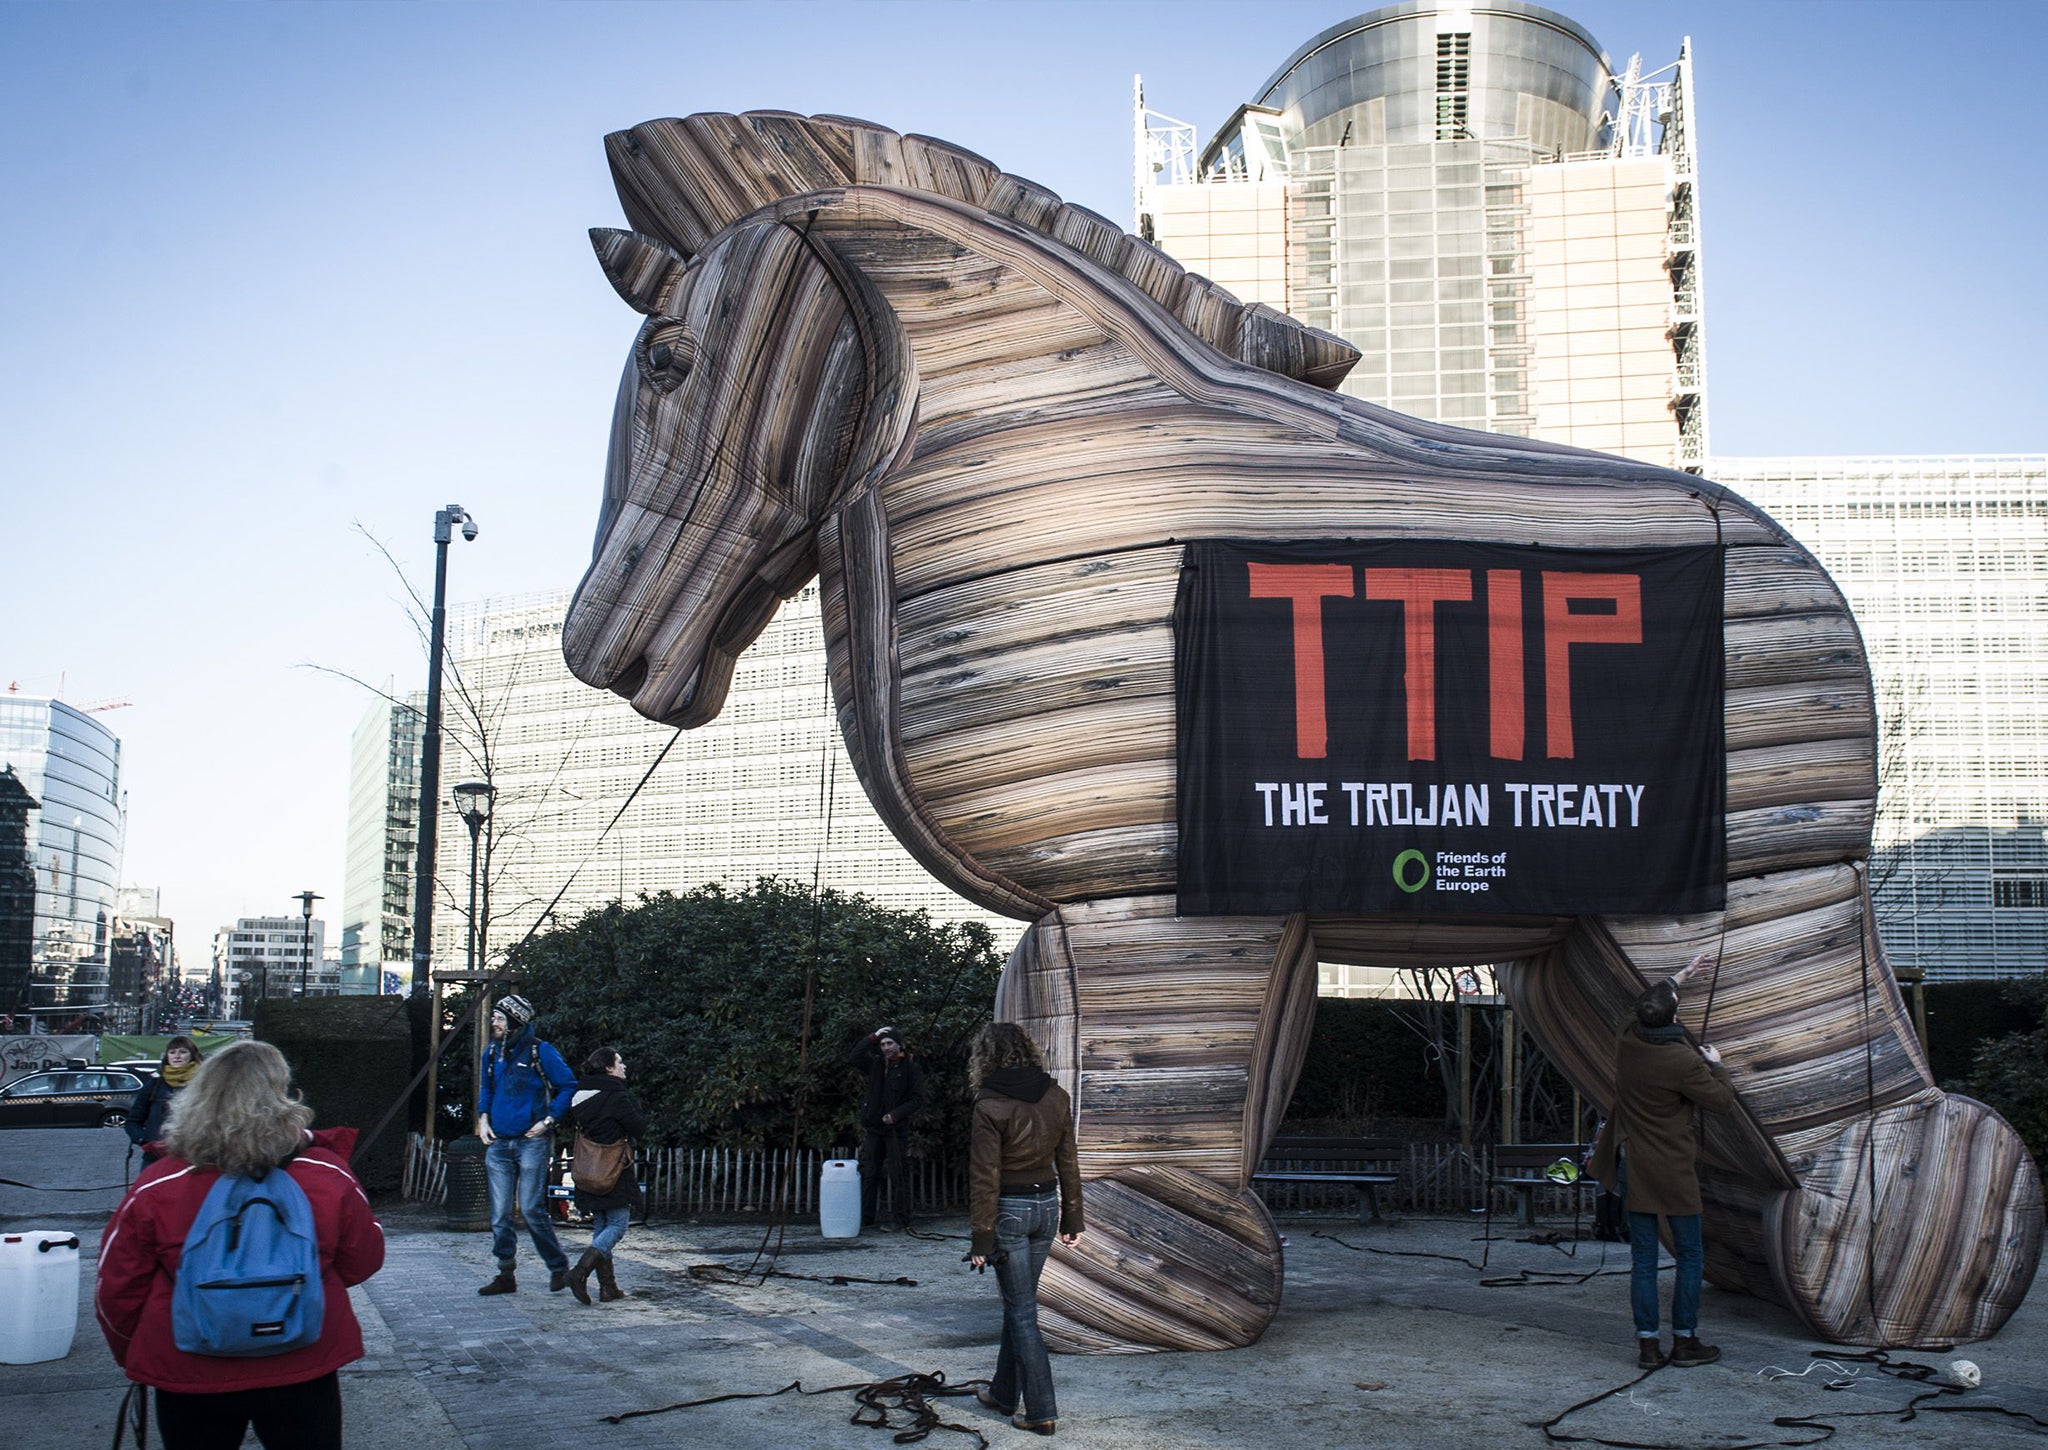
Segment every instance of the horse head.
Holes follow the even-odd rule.
[[[787,598],[816,574],[816,528],[857,461],[870,366],[845,295],[797,227],[766,220],[729,229],[687,259],[665,240],[627,231],[593,230],[599,261],[620,295],[646,319],[634,341],[619,388],[594,555],[564,624],[564,652],[570,667],[585,682],[616,691],[647,717],[682,726],[702,725],[720,712],[735,660]]]

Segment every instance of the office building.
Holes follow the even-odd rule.
[[[1341,391],[1422,419],[1571,443],[1696,472],[1707,452],[1700,244],[1688,44],[1671,63],[1647,73],[1638,56],[1617,74],[1593,37],[1566,16],[1515,0],[1447,7],[1412,0],[1349,19],[1305,41],[1204,145],[1191,125],[1138,106],[1137,230],[1172,256],[1248,301],[1264,302],[1343,337],[1362,353]]]
[[[10,765],[0,765],[0,1018],[9,1018],[28,1007],[32,974],[36,885],[33,853],[31,849],[31,813],[40,809],[40,803],[30,794]],[[24,1025],[9,1021],[4,1025],[8,1030]]]
[[[1868,648],[1880,714],[1880,799],[1871,877],[1889,957],[1934,979],[2009,975],[2048,967],[2048,725],[2048,510],[2040,458],[1720,459],[1708,451],[1701,218],[1690,42],[1657,70],[1634,57],[1618,70],[1576,21],[1519,0],[1458,7],[1411,0],[1339,22],[1302,44],[1209,140],[1137,99],[1137,229],[1195,272],[1347,338],[1362,354],[1343,392],[1417,417],[1586,447],[1710,475],[1767,509],[1830,568],[1856,611]],[[1321,990],[1346,995],[1405,990],[1384,971],[1325,963]]]
[[[224,986],[230,998],[226,1009],[234,1018],[247,1020],[258,1002],[270,996],[332,996],[339,991],[339,963],[325,963],[325,922],[317,916],[308,923],[301,914],[238,919],[225,933]]]
[[[788,603],[738,662],[727,703],[718,720],[680,736],[635,714],[624,700],[576,681],[563,663],[559,637],[569,595],[558,593],[452,607],[448,617],[434,951],[437,966],[465,962],[471,836],[452,802],[453,787],[466,780],[488,781],[496,790],[490,823],[478,831],[478,900],[492,962],[546,914],[563,925],[608,902],[719,882],[742,890],[766,875],[862,894],[890,907],[927,910],[938,921],[985,921],[1006,951],[1023,925],[980,911],[933,878],[904,851],[870,807],[848,760],[829,701],[817,589],[813,584]],[[625,805],[609,836],[602,832]]]
[[[57,699],[11,693],[0,696],[0,761],[34,805],[28,807],[10,790],[11,814],[26,812],[23,830],[34,884],[30,926],[30,969],[26,1001],[18,994],[0,1010],[37,1012],[58,1019],[79,1012],[93,1014],[108,1004],[111,943],[125,836],[126,802],[122,787],[119,739],[89,712]]]
[[[1871,870],[1882,938],[1895,967],[1924,969],[1930,980],[2014,975],[2048,968],[2048,455],[2011,457],[1714,459],[1708,474],[1767,510],[1827,566],[1854,608],[1876,679],[1880,732],[1880,807]]]
[[[410,940],[417,833],[419,755],[425,701],[420,693],[406,702],[395,699],[388,681],[384,692],[366,712],[352,736],[340,953],[341,990],[348,994],[375,994],[383,990],[385,973],[395,974],[402,989],[411,975]]]

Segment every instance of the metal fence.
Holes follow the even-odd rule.
[[[1518,1190],[1488,1187],[1493,1174],[1490,1147],[1476,1143],[1469,1156],[1459,1143],[1424,1142],[1408,1144],[1395,1165],[1396,1183],[1381,1190],[1381,1202],[1387,1209],[1427,1213],[1485,1211],[1489,1191],[1493,1196],[1492,1208],[1498,1214],[1510,1214],[1519,1208]],[[1358,1189],[1348,1184],[1263,1182],[1253,1185],[1260,1198],[1276,1213],[1292,1212],[1340,1214],[1355,1211]],[[1569,1216],[1573,1212],[1575,1190],[1546,1185],[1535,1190],[1536,1212]],[[1590,1213],[1591,1196],[1582,1196],[1578,1208]]]
[[[768,1215],[778,1211],[787,1192],[791,1217],[815,1216],[822,1163],[832,1158],[852,1158],[851,1150],[798,1150],[793,1159],[789,1149],[708,1149],[658,1148],[637,1151],[638,1172],[647,1189],[650,1212],[668,1218]],[[1396,1165],[1397,1183],[1382,1191],[1382,1203],[1397,1211],[1451,1213],[1483,1210],[1490,1190],[1495,1213],[1510,1214],[1519,1206],[1515,1190],[1487,1187],[1492,1174],[1488,1147],[1476,1144],[1469,1157],[1458,1143],[1411,1143]],[[1343,1183],[1261,1183],[1254,1185],[1259,1197],[1276,1213],[1347,1215],[1355,1211],[1357,1189]],[[914,1159],[908,1166],[913,1207],[919,1212],[965,1212],[968,1204],[965,1166],[934,1159]],[[439,1203],[445,1195],[445,1155],[441,1144],[430,1145],[417,1133],[407,1136],[401,1193],[409,1201]],[[1546,1186],[1535,1191],[1537,1212],[1569,1216],[1575,1207],[1573,1190]],[[1590,1197],[1577,1206],[1590,1213]]]
[[[853,1158],[852,1149],[831,1151],[747,1148],[732,1149],[636,1148],[636,1169],[646,1189],[650,1213],[666,1218],[772,1214],[786,1206],[792,1217],[816,1215],[822,1165],[828,1160]],[[914,1159],[907,1166],[911,1199],[919,1212],[966,1211],[965,1169],[940,1160]],[[445,1197],[445,1150],[414,1133],[407,1136],[402,1195],[409,1201],[442,1202]],[[889,1206],[885,1186],[881,1204]]]

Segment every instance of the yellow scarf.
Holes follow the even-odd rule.
[[[174,1091],[184,1087],[198,1068],[198,1062],[189,1062],[181,1066],[161,1065],[160,1075],[165,1084]]]

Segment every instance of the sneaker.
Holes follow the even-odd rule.
[[[1721,1352],[1718,1347],[1704,1344],[1695,1335],[1676,1339],[1669,1357],[1669,1363],[1677,1367],[1694,1367],[1713,1363],[1719,1359]]]
[[[1652,1336],[1638,1336],[1638,1368],[1644,1370],[1652,1370],[1662,1367],[1667,1361],[1665,1355],[1661,1352],[1659,1338]]]

